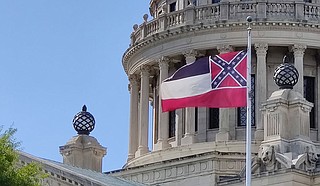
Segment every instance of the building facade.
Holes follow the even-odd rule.
[[[290,0],[284,1],[262,0],[211,0],[150,0],[150,19],[147,14],[143,16],[143,22],[133,26],[130,46],[124,53],[122,63],[130,82],[130,114],[128,159],[122,170],[116,171],[108,174],[151,185],[216,185],[243,184],[245,164],[245,153],[246,108],[188,108],[167,112],[161,112],[160,83],[185,64],[193,63],[197,58],[247,49],[247,16],[252,16],[252,61],[251,84],[254,93],[251,112],[252,138],[253,174],[259,178],[253,177],[253,184],[267,185],[276,184],[275,170],[285,181],[277,185],[294,185],[298,182],[307,185],[319,185],[317,173],[320,131],[318,122],[320,114],[319,106],[320,58],[320,0]],[[275,69],[281,64],[285,55],[299,73],[297,84],[289,91],[280,91],[274,80]],[[274,162],[267,162],[262,159],[270,160],[274,155]],[[149,136],[149,128],[153,132]],[[309,160],[313,164],[307,166]]]
[[[320,186],[320,137],[319,124],[320,112],[319,107],[320,65],[320,0],[289,0],[285,1],[267,0],[150,0],[150,17],[144,14],[142,24],[134,24],[130,45],[123,55],[122,63],[129,80],[130,100],[129,143],[127,162],[122,169],[101,174],[102,160],[107,151],[95,138],[89,135],[95,125],[94,117],[87,111],[86,105],[74,118],[73,125],[78,134],[70,139],[60,150],[63,157],[63,163],[35,157],[20,151],[20,165],[33,161],[39,162],[48,176],[42,184],[46,186],[126,185],[193,186],[197,185],[206,186],[237,186],[244,185],[246,168],[245,163],[246,152],[245,148],[246,118],[246,108],[186,108],[168,112],[162,112],[160,90],[162,81],[170,76],[182,66],[195,62],[198,58],[247,49],[247,31],[248,27],[247,16],[252,16],[252,64],[251,81],[253,97],[251,104],[252,156],[252,185],[267,186],[304,186],[311,185]]]

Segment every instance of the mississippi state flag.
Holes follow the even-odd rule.
[[[171,111],[179,108],[192,107],[228,108],[229,107],[244,107],[247,103],[246,99],[247,91],[247,55],[246,51],[240,51],[236,52],[232,52],[213,56],[204,57],[197,60],[193,63],[185,65],[179,69],[170,77],[162,82],[160,88],[161,94],[162,112]]]

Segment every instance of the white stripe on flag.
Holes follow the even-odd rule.
[[[161,93],[162,99],[172,99],[185,98],[187,97],[199,95],[207,92],[211,90],[211,76],[208,72],[208,74],[206,74],[190,77],[172,81],[164,82],[161,85]]]

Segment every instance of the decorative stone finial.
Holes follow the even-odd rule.
[[[93,132],[93,130],[95,126],[95,120],[92,114],[88,112],[87,113],[87,108],[85,104],[82,108],[82,111],[78,113],[74,116],[73,122],[73,126],[75,130],[76,130],[78,134],[82,134],[89,135],[92,130]]]
[[[144,22],[147,22],[148,18],[148,14],[144,14],[143,16]]]
[[[293,89],[293,86],[298,82],[299,74],[296,68],[291,64],[289,62],[290,59],[286,56],[284,56],[283,61],[283,63],[275,69],[274,75],[273,78],[275,82],[279,87],[281,89]]]
[[[138,29],[139,25],[138,24],[134,24],[133,26],[133,30],[136,31]]]

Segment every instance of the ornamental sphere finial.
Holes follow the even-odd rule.
[[[299,74],[295,66],[290,63],[288,56],[284,56],[283,61],[283,63],[276,68],[274,74],[273,78],[275,82],[279,87],[281,89],[293,89],[293,86],[298,82]]]
[[[76,114],[73,119],[73,126],[74,128],[77,132],[79,134],[89,135],[92,130],[93,132],[93,130],[95,126],[95,120],[92,114],[88,112],[87,113],[87,108],[85,104],[82,108],[82,111]]]

